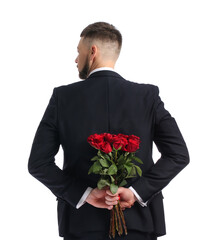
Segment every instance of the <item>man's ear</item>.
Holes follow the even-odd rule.
[[[95,56],[96,57],[98,50],[97,46],[96,45],[92,45],[91,50],[90,56],[90,60],[94,60]]]

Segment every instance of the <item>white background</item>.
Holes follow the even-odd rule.
[[[211,239],[211,223],[210,219],[212,212],[211,175],[211,150],[212,120],[211,113],[212,47],[212,10],[211,1],[182,0],[174,1],[133,1],[114,0],[100,1],[93,0],[61,1],[48,0],[25,1],[21,0],[17,1],[3,0],[0,4],[0,107],[1,112],[0,125],[1,146],[0,201],[0,238],[4,240],[13,239],[44,240],[48,239],[59,240],[57,225],[56,202],[54,195],[38,181],[29,175],[27,168],[28,159],[35,132],[50,98],[54,87],[78,81],[78,73],[74,61],[77,55],[76,47],[78,43],[81,30],[89,24],[98,21],[104,21],[114,24],[121,32],[123,36],[123,49],[115,69],[126,79],[142,83],[150,83],[159,86],[161,98],[165,102],[165,106],[176,119],[186,141],[190,152],[191,162],[163,191],[167,226],[167,235],[159,239],[169,240],[206,239]],[[60,167],[62,162],[61,150],[56,158]],[[160,156],[155,152],[155,160]]]

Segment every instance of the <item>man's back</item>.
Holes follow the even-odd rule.
[[[56,89],[57,93],[58,115],[57,113],[58,128],[60,136],[60,140],[64,151],[72,155],[65,155],[65,162],[64,169],[79,164],[79,160],[85,159],[87,162],[88,157],[92,157],[95,152],[86,141],[89,135],[96,133],[110,132],[115,134],[119,133],[128,134],[134,134],[140,136],[142,141],[141,148],[142,148],[138,154],[146,158],[146,146],[150,143],[152,135],[152,127],[154,115],[154,98],[158,89],[151,85],[139,84],[124,80],[121,76],[114,72],[110,71],[103,71],[92,74],[87,80],[60,87]],[[90,164],[89,160],[86,169],[86,173]],[[146,169],[148,166],[142,166]],[[83,148],[85,151],[81,152]],[[86,175],[83,171],[83,175]]]
[[[145,177],[145,172],[153,165],[152,154],[152,148],[154,116],[154,103],[157,92],[157,87],[149,85],[134,83],[126,80],[116,73],[111,71],[103,71],[92,74],[87,80],[56,88],[42,119],[35,138],[29,162],[29,168],[32,168],[31,173],[48,187],[57,196],[58,202],[58,216],[60,233],[61,237],[65,233],[77,230],[81,232],[86,231],[105,231],[109,222],[109,214],[108,210],[95,208],[87,204],[76,210],[77,203],[87,187],[95,188],[99,176],[87,174],[92,162],[89,160],[97,153],[87,142],[88,136],[95,133],[109,132],[115,134],[119,133],[139,135],[142,141],[140,151],[136,154],[141,158],[144,163],[141,167]],[[132,228],[150,232],[154,231],[162,236],[165,232],[162,198],[160,193],[148,208],[142,208],[137,202],[130,210],[126,209],[125,212],[128,229]],[[61,143],[64,153],[64,164],[62,174],[54,164],[54,156],[57,152]],[[48,150],[46,157],[40,155],[39,146],[40,148],[39,140],[44,137],[39,135],[43,128],[48,136],[46,143]],[[154,223],[151,211],[151,205],[154,210],[154,215],[158,215],[157,222]],[[48,176],[47,178],[45,172],[48,164]],[[87,225],[79,224],[83,219]],[[128,180],[128,186],[132,184],[132,180]],[[55,177],[59,173],[59,177],[55,181]],[[52,170],[49,169],[52,164]],[[159,206],[157,210],[155,206]]]

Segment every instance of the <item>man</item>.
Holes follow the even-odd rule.
[[[117,203],[119,196],[121,206],[124,210],[125,218],[128,231],[128,236],[116,237],[116,239],[138,240],[152,240],[165,234],[165,226],[162,190],[189,162],[189,157],[186,145],[174,119],[165,108],[159,96],[159,91],[157,87],[152,85],[134,83],[126,80],[113,70],[120,52],[122,43],[122,36],[116,28],[108,23],[100,22],[89,25],[82,32],[78,47],[78,56],[76,60],[80,78],[86,80],[55,88],[46,110],[37,130],[32,147],[28,167],[31,174],[49,188],[58,199],[58,213],[59,235],[66,240],[73,240],[77,239],[86,240],[104,240],[108,239],[110,213],[109,210]],[[143,162],[142,168],[143,176],[128,180],[128,186],[119,188],[117,194],[113,195],[109,190],[100,190],[96,188],[98,176],[92,174],[88,176],[88,171],[92,163],[90,159],[97,153],[87,142],[87,138],[92,134],[105,132],[116,134],[120,133],[139,136],[141,140],[141,148],[136,154]],[[61,143],[64,153],[64,163],[62,171],[55,164],[55,156],[58,150]],[[161,158],[154,164],[152,157],[152,146],[154,140],[161,154]]]

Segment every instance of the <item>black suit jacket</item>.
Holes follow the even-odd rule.
[[[141,167],[143,171],[143,176],[129,180],[128,185],[134,188],[144,201],[148,201],[148,207],[142,207],[137,203],[130,209],[126,209],[124,212],[128,229],[133,229],[148,232],[153,232],[158,236],[165,235],[165,225],[163,205],[163,197],[161,191],[189,162],[189,157],[186,145],[174,119],[165,108],[159,96],[158,87],[152,85],[135,83],[126,80],[116,73],[111,71],[101,71],[93,74],[83,81],[55,88],[49,103],[37,130],[32,147],[28,165],[29,172],[46,186],[58,197],[58,220],[60,237],[72,232],[104,231],[109,229],[109,211],[105,209],[98,209],[86,203],[81,208],[76,209],[77,204],[88,186],[95,188],[98,179],[97,175],[87,174],[92,163],[90,159],[98,153],[87,142],[88,136],[95,133],[109,132],[113,134],[121,133],[138,135],[141,139],[140,151],[136,154],[144,163]],[[55,157],[61,144],[64,152],[64,163],[62,171],[55,163]],[[161,154],[161,158],[154,164],[152,157],[152,146],[154,140]]]

